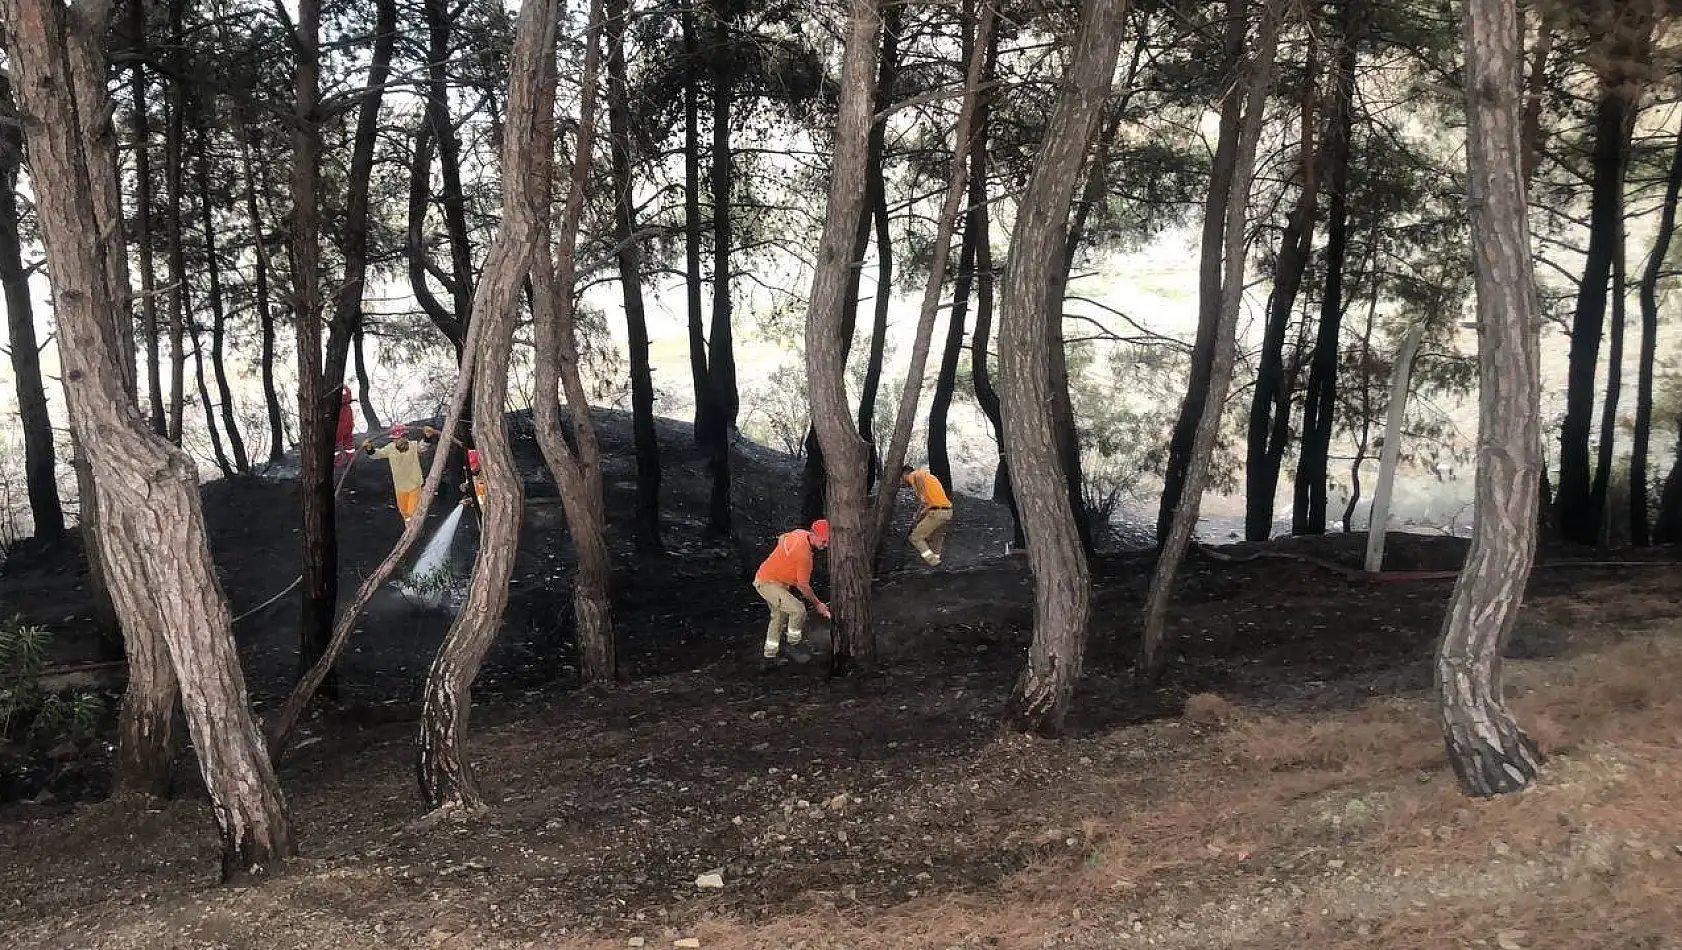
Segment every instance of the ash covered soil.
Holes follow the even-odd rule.
[[[0,802],[0,947],[428,947],[743,946],[1460,946],[1384,925],[1445,901],[1391,886],[1387,867],[1292,930],[1233,928],[1327,885],[1327,869],[1361,871],[1362,840],[1302,818],[1304,808],[1351,789],[1371,799],[1374,781],[1461,810],[1439,749],[1373,770],[1342,760],[1255,764],[1258,751],[1231,748],[1232,722],[1301,723],[1305,736],[1355,735],[1382,708],[1409,743],[1431,742],[1431,656],[1453,581],[1362,582],[1288,555],[1358,565],[1364,534],[1231,546],[1241,563],[1192,555],[1169,619],[1174,644],[1166,677],[1147,689],[1130,675],[1151,555],[1116,551],[1096,558],[1090,650],[1068,737],[1053,742],[1001,730],[999,721],[1031,636],[1032,584],[1024,557],[1004,555],[1009,514],[992,502],[962,496],[942,568],[924,568],[901,543],[915,505],[903,498],[877,589],[879,672],[830,680],[822,625],[789,666],[764,674],[756,661],[764,610],[747,581],[772,536],[797,524],[798,462],[754,445],[736,446],[736,537],[704,537],[708,474],[682,423],[662,422],[667,556],[639,555],[629,535],[635,479],[627,418],[603,411],[621,683],[607,689],[577,689],[569,624],[569,553],[563,516],[527,426],[513,426],[529,502],[506,624],[476,687],[469,755],[495,810],[466,823],[424,819],[412,772],[417,690],[450,616],[383,591],[340,664],[341,700],[320,704],[282,775],[304,858],[286,875],[250,888],[216,888],[216,838],[191,762],[181,763],[176,800],[139,812],[100,802],[107,761],[54,762],[11,782],[12,800]],[[1539,570],[1508,655],[1534,688],[1636,636],[1672,641],[1677,567],[1660,561],[1643,567],[1559,566]],[[283,479],[246,478],[210,483],[203,489],[215,556],[236,615],[268,600],[298,573],[295,490]],[[0,584],[0,606],[58,629],[65,663],[94,657],[82,579],[71,564],[12,559]],[[398,537],[385,468],[362,460],[340,503],[341,587],[348,593]],[[296,670],[296,608],[289,598],[241,622],[236,631],[258,712],[277,707]],[[1647,915],[1594,925],[1624,943],[1582,943],[1472,916],[1465,945],[1675,947],[1676,922]],[[1548,889],[1514,871],[1446,887],[1456,900],[1517,916]],[[1457,538],[1392,535],[1390,570],[1455,569],[1466,548]],[[1677,882],[1682,853],[1652,821],[1618,839],[1663,873],[1638,878],[1648,889]],[[1562,890],[1605,877],[1581,838],[1540,864]],[[1593,748],[1577,738],[1553,772],[1612,795]],[[1212,694],[1238,712],[1187,718],[1186,698]],[[1380,880],[1401,896],[1348,910]],[[465,571],[477,536],[469,523],[453,554]],[[1663,720],[1669,699],[1644,693],[1636,707]],[[1448,866],[1489,872],[1489,856]],[[1174,845],[1163,815],[1191,837]]]

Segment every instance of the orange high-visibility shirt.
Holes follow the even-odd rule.
[[[809,585],[813,566],[813,557],[809,532],[805,530],[795,530],[781,535],[776,546],[759,568],[755,576],[755,582],[771,582],[794,586]]]
[[[915,490],[924,508],[951,508],[951,502],[939,480],[925,468],[914,470],[904,476],[904,481]]]

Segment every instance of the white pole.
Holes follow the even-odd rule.
[[[1388,521],[1395,470],[1397,466],[1412,364],[1422,339],[1423,326],[1416,325],[1409,330],[1397,355],[1393,369],[1385,441],[1381,456],[1381,465],[1369,519],[1368,540],[1364,569],[1371,574],[1382,570],[1385,535]]]

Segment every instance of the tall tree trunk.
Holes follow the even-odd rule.
[[[1634,58],[1603,66],[1596,109],[1589,233],[1582,279],[1579,284],[1570,337],[1565,414],[1560,435],[1560,472],[1555,504],[1562,538],[1581,545],[1598,541],[1605,505],[1596,506],[1589,445],[1597,393],[1596,373],[1605,321],[1609,279],[1618,240],[1624,176],[1633,114],[1640,87],[1625,71],[1645,60],[1616,36],[1607,36],[1600,43],[1606,55]]]
[[[140,275],[141,333],[146,345],[147,375],[151,426],[158,435],[167,435],[166,405],[163,392],[160,345],[160,327],[157,313],[152,215],[154,181],[151,169],[151,150],[147,98],[147,84],[144,65],[148,59],[147,45],[146,0],[130,0],[126,11],[131,40],[132,66],[130,70],[131,122],[135,160],[136,242]]]
[[[352,333],[352,357],[358,385],[357,392],[357,399],[364,416],[368,431],[379,430],[382,426],[372,401],[372,383],[371,376],[366,364],[365,347],[365,332],[366,318],[364,314],[358,321]]]
[[[171,51],[166,58],[172,65],[165,102],[165,223],[169,278],[171,283],[168,322],[170,349],[167,438],[179,447],[183,441],[186,357],[186,323],[190,318],[182,217],[186,78],[184,57],[181,52],[185,47],[184,7],[186,0],[168,0],[168,14]]]
[[[1156,677],[1165,665],[1166,613],[1182,559],[1195,529],[1235,362],[1237,321],[1243,294],[1249,196],[1254,182],[1256,158],[1280,31],[1281,0],[1267,0],[1253,54],[1229,96],[1244,98],[1231,167],[1226,177],[1230,191],[1222,205],[1224,217],[1219,230],[1220,245],[1214,253],[1222,267],[1213,288],[1218,295],[1214,308],[1217,316],[1208,377],[1209,387],[1198,421],[1184,477],[1183,494],[1175,510],[1147,592],[1137,666],[1142,677]],[[1248,0],[1233,0],[1229,15],[1241,21],[1248,32]]]
[[[710,400],[709,424],[701,440],[708,451],[712,483],[709,505],[709,528],[714,534],[728,533],[731,521],[730,486],[730,443],[738,412],[738,394],[733,341],[730,256],[732,236],[731,206],[732,168],[730,129],[735,77],[731,49],[733,27],[727,15],[715,6],[712,13],[711,75],[713,86],[711,122],[710,188],[712,201],[713,273],[713,294],[707,362]]]
[[[1029,564],[1036,583],[1034,634],[1026,666],[1016,684],[1007,715],[1018,728],[1051,734],[1060,732],[1083,665],[1091,594],[1087,560],[1068,495],[1066,468],[1056,417],[1055,392],[1058,376],[1058,334],[1051,315],[1061,311],[1060,274],[1067,269],[1068,216],[1078,177],[1112,83],[1128,6],[1126,0],[1090,0],[1085,4],[1059,99],[1047,125],[1042,147],[1021,197],[1002,289],[1000,340],[1005,440],[1014,480],[1012,488],[1027,535]]]
[[[1265,325],[1247,431],[1245,536],[1248,541],[1265,541],[1271,536],[1280,471],[1290,435],[1291,390],[1286,385],[1285,349],[1287,332],[1311,254],[1319,190],[1318,160],[1315,147],[1316,87],[1320,77],[1311,35],[1301,95],[1301,125],[1298,161],[1298,201],[1288,216],[1275,262],[1273,283],[1267,303]]]
[[[215,227],[213,194],[209,171],[210,136],[208,130],[209,114],[200,111],[201,121],[208,125],[202,131],[195,169],[196,184],[201,196],[201,221],[204,233],[209,302],[212,314],[211,338],[211,361],[221,413],[223,432],[226,436],[235,471],[242,473],[250,471],[249,458],[239,429],[232,391],[225,365],[226,310],[221,280],[221,269]]]
[[[858,411],[858,432],[867,445],[865,481],[867,494],[874,487],[880,452],[875,436],[875,411],[883,372],[894,269],[894,263],[886,180],[886,122],[873,122],[869,138],[867,177],[867,211],[874,236],[877,258],[876,291],[873,297],[872,328]],[[904,5],[897,2],[881,6],[882,23],[874,106],[875,113],[881,114],[893,106],[898,72],[899,37],[902,27]]]
[[[459,358],[465,339],[466,328],[459,314],[443,305],[433,292],[428,275],[431,264],[428,246],[429,223],[428,216],[432,201],[431,176],[433,148],[433,123],[428,114],[422,117],[415,133],[411,164],[405,256],[410,287],[421,309],[451,344]]]
[[[331,631],[338,590],[336,521],[331,492],[330,449],[318,418],[329,387],[322,366],[322,308],[319,194],[322,144],[320,106],[320,24],[322,0],[299,0],[293,45],[297,56],[292,139],[291,211],[287,222],[291,235],[291,307],[295,323],[298,378],[299,469],[302,559],[299,673],[301,679],[323,653]],[[324,685],[329,696],[337,696],[337,679],[330,674]]]
[[[1603,398],[1596,466],[1591,491],[1591,499],[1598,513],[1598,531],[1596,540],[1603,548],[1611,545],[1611,522],[1609,502],[1614,451],[1617,435],[1617,413],[1621,392],[1623,360],[1627,318],[1626,297],[1627,284],[1626,261],[1626,235],[1624,223],[1622,194],[1620,188],[1611,279],[1611,320],[1606,387]]]
[[[88,236],[120,233],[103,44],[109,7],[96,1],[67,8],[57,0],[6,0],[0,2],[31,149],[39,212],[58,309],[61,355],[74,430],[98,435],[85,445],[99,499],[101,544],[116,606],[126,629],[146,630],[165,639],[183,691],[187,719],[222,837],[225,880],[272,870],[295,853],[281,792],[258,737],[231,634],[229,612],[210,557],[193,464],[183,453],[148,431],[134,404],[126,265],[117,246]]]
[[[462,7],[451,8],[445,0],[425,0],[422,9],[428,28],[427,115],[438,157],[442,188],[440,197],[450,252],[451,272],[450,292],[457,324],[467,325],[473,308],[475,279],[472,263],[472,246],[466,214],[466,199],[461,170],[460,143],[449,110],[449,65],[452,59],[451,45],[454,22]]]
[[[927,439],[928,468],[944,486],[952,486],[951,468],[948,441],[949,411],[956,389],[957,375],[966,333],[965,326],[974,278],[977,235],[966,226],[962,240],[946,339],[930,405]],[[966,7],[973,7],[976,0],[966,0]],[[972,16],[966,11],[966,21]],[[969,38],[966,31],[966,45]]]
[[[1504,703],[1501,656],[1520,609],[1536,546],[1536,490],[1541,463],[1539,347],[1519,116],[1517,31],[1514,0],[1466,0],[1464,11],[1468,129],[1468,185],[1478,317],[1480,447],[1476,478],[1476,521],[1471,546],[1449,606],[1435,665],[1441,722],[1449,759],[1466,793],[1484,796],[1522,789],[1535,777],[1542,757],[1535,743],[1520,730]]]
[[[1677,432],[1676,449],[1671,467],[1661,487],[1658,510],[1653,528],[1653,542],[1659,544],[1673,544],[1682,542],[1682,415],[1678,416],[1676,428]]]
[[[255,253],[254,284],[254,304],[259,324],[260,342],[260,372],[269,429],[268,464],[275,465],[283,460],[286,447],[286,437],[282,409],[274,375],[276,351],[276,335],[269,280],[272,266],[269,254],[267,237],[257,199],[257,174],[253,159],[253,139],[260,141],[260,131],[251,130],[249,139],[241,137],[241,158],[245,183],[244,200]]]
[[[28,270],[23,259],[17,186],[23,159],[23,138],[9,81],[0,75],[0,278],[8,319],[10,358],[14,376],[20,428],[23,434],[25,479],[35,539],[55,543],[65,532],[65,519],[56,481],[54,437],[41,370]]]
[[[966,43],[966,81],[948,169],[946,191],[935,226],[936,230],[907,373],[883,467],[884,485],[876,492],[875,509],[867,551],[876,552],[887,533],[896,506],[897,492],[886,487],[898,484],[897,476],[907,457],[938,312],[950,262],[951,244],[967,191],[968,155],[974,144],[984,55],[973,43]],[[985,0],[979,15],[973,13],[983,46],[988,42],[994,23],[993,0]]]
[[[441,812],[479,812],[487,805],[463,749],[471,705],[471,686],[499,629],[506,606],[523,509],[523,494],[507,435],[503,409],[519,294],[542,248],[542,184],[552,137],[552,65],[557,5],[551,0],[534,0],[521,7],[510,71],[510,88],[503,157],[503,215],[489,252],[468,325],[479,341],[472,391],[476,405],[474,434],[488,488],[483,508],[483,536],[466,604],[453,623],[431,667],[425,689],[416,774],[425,802]],[[593,95],[595,36],[600,23],[598,4],[592,16],[591,57],[585,96]]]
[[[640,548],[648,554],[661,551],[660,507],[661,461],[654,415],[654,397],[649,349],[649,337],[642,294],[641,251],[636,232],[634,186],[631,162],[631,120],[625,58],[625,38],[630,0],[607,0],[610,145],[615,192],[617,260],[627,326],[637,479],[636,536]]]
[[[1657,288],[1675,231],[1679,196],[1682,191],[1682,129],[1679,129],[1673,152],[1659,224],[1639,286],[1642,329],[1634,426],[1634,436],[1629,479],[1631,536],[1635,544],[1645,546],[1652,542],[1648,476],[1658,324]]]
[[[830,567],[833,608],[831,675],[841,675],[874,665],[876,645],[870,617],[869,582],[874,553],[864,488],[867,453],[849,412],[845,378],[846,346],[843,309],[858,227],[865,213],[869,142],[873,110],[872,75],[882,17],[877,0],[850,0],[848,26],[840,73],[839,100],[825,222],[820,239],[806,326],[806,363],[812,419],[825,460],[827,512],[832,528]]]
[[[1220,112],[1218,136],[1205,203],[1199,267],[1199,314],[1186,391],[1171,436],[1156,529],[1157,545],[1165,544],[1176,512],[1181,503],[1198,426],[1209,391],[1219,317],[1223,238],[1239,139],[1241,98],[1234,89],[1228,91]],[[1248,0],[1229,0],[1222,56],[1234,71],[1240,68],[1248,31]]]
[[[1293,491],[1292,534],[1321,534],[1325,532],[1330,448],[1336,421],[1336,394],[1344,300],[1344,273],[1348,256],[1350,157],[1359,41],[1356,4],[1349,0],[1342,0],[1338,11],[1337,54],[1330,100],[1327,106],[1323,153],[1325,160],[1324,182],[1329,198],[1327,216],[1327,242],[1324,257],[1325,279],[1315,344],[1311,355],[1302,426],[1301,448]]]
[[[536,359],[534,412],[539,445],[559,487],[577,562],[572,593],[580,679],[585,684],[610,682],[617,677],[617,657],[610,611],[611,562],[605,539],[605,516],[601,453],[579,367],[576,312],[576,244],[593,162],[597,90],[601,53],[597,39],[602,27],[602,0],[592,0],[572,168],[568,178],[559,234],[554,242],[555,257],[552,262],[545,256],[533,265],[533,304]],[[569,427],[563,434],[559,398],[564,390]],[[550,178],[547,153],[540,178]],[[545,85],[546,95],[553,95],[553,74]],[[727,443],[717,449],[728,458]]]
[[[690,367],[695,401],[694,436],[697,444],[706,445],[713,426],[712,417],[715,412],[704,324],[701,263],[702,221],[700,207],[699,95],[695,78],[700,69],[700,56],[695,24],[694,0],[679,0],[680,28],[686,72],[690,77],[683,88],[685,189],[684,193],[686,306],[688,322]],[[714,524],[709,527],[716,532],[727,531],[728,527]]]
[[[969,200],[965,225],[966,233],[973,230],[977,236],[975,247],[976,315],[971,347],[972,385],[977,402],[990,425],[999,453],[995,474],[993,500],[1007,506],[1013,521],[1012,544],[1019,549],[1025,545],[1022,521],[1010,485],[1007,451],[1000,400],[992,381],[989,354],[994,312],[994,271],[990,240],[991,230],[989,210],[987,124],[993,100],[992,91],[984,91],[978,107],[977,127],[982,138],[970,155],[971,171],[968,177]],[[983,85],[993,82],[999,38],[996,31],[987,46],[983,70]]]

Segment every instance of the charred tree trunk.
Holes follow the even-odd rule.
[[[685,189],[684,196],[685,245],[685,280],[691,376],[695,402],[694,435],[697,444],[705,446],[713,426],[712,417],[716,410],[713,404],[711,377],[707,357],[701,271],[702,220],[700,208],[699,96],[696,83],[692,77],[683,88]],[[688,73],[693,77],[699,70],[700,57],[692,0],[679,0],[681,42]],[[713,524],[711,530],[722,533],[729,527]]]
[[[201,222],[204,233],[208,298],[212,316],[211,337],[211,361],[221,415],[222,425],[235,471],[246,474],[250,469],[250,461],[239,429],[232,391],[225,364],[226,309],[222,285],[214,216],[214,204],[209,169],[210,136],[207,127],[201,135],[195,166],[196,183],[201,197]],[[201,112],[201,120],[208,123],[211,117]]]
[[[475,309],[467,323],[477,338],[472,396],[476,403],[474,434],[488,488],[483,508],[483,535],[467,600],[435,658],[425,686],[417,771],[422,796],[430,807],[445,812],[482,812],[487,805],[463,749],[471,704],[471,686],[500,627],[506,605],[523,509],[523,493],[505,428],[503,409],[519,294],[542,246],[541,209],[543,170],[552,139],[552,124],[546,109],[553,96],[552,49],[557,21],[554,0],[535,0],[521,7],[510,71],[510,88],[503,157],[503,214],[475,296]],[[599,21],[599,11],[592,21],[591,58]],[[593,88],[594,73],[586,75],[587,88]]]
[[[1468,127],[1468,185],[1479,330],[1480,448],[1476,479],[1476,523],[1470,548],[1445,619],[1436,665],[1441,720],[1448,756],[1464,792],[1483,797],[1522,789],[1535,777],[1543,757],[1535,743],[1521,731],[1506,706],[1502,688],[1502,654],[1519,611],[1536,548],[1536,498],[1541,442],[1539,418],[1539,317],[1536,313],[1519,118],[1517,29],[1514,0],[1467,0],[1464,6]]]
[[[1582,545],[1598,542],[1605,504],[1597,505],[1591,467],[1590,438],[1597,395],[1596,372],[1606,315],[1609,281],[1620,233],[1623,182],[1635,105],[1630,88],[1641,86],[1624,73],[1643,60],[1626,42],[1616,26],[1613,35],[1601,38],[1604,54],[1623,58],[1603,66],[1596,112],[1589,231],[1583,277],[1579,284],[1570,338],[1565,415],[1561,428],[1560,471],[1555,499],[1559,529],[1564,540]]]
[[[365,356],[365,331],[366,319],[364,314],[357,322],[352,334],[352,357],[358,385],[357,398],[369,431],[382,429],[382,425],[372,401],[372,383]]]
[[[625,53],[629,0],[607,0],[610,146],[615,195],[615,220],[618,266],[627,327],[637,479],[636,536],[640,548],[646,553],[656,554],[662,549],[660,519],[661,458],[654,416],[654,396],[649,349],[649,337],[642,293],[642,253],[636,233],[634,186],[631,162],[632,133]]]
[[[168,323],[170,361],[167,424],[167,438],[178,446],[182,445],[185,406],[187,321],[192,318],[189,307],[182,218],[186,76],[180,51],[185,48],[184,25],[184,0],[169,0],[168,11],[171,52],[166,59],[172,64],[165,104],[165,236],[167,243],[167,266],[170,282]]]
[[[1056,413],[1059,335],[1051,317],[1061,311],[1060,274],[1067,268],[1068,216],[1080,172],[1111,87],[1128,6],[1126,0],[1090,0],[1085,5],[1057,105],[1047,125],[1044,141],[1020,200],[1003,287],[1000,338],[1004,433],[1014,481],[1012,489],[1027,534],[1029,562],[1036,586],[1034,632],[1027,665],[1016,684],[1007,715],[1018,728],[1048,734],[1060,732],[1083,665],[1091,596],[1087,559],[1069,499],[1065,458]]]
[[[883,371],[894,270],[894,263],[886,180],[886,126],[884,122],[873,122],[869,138],[867,178],[867,209],[877,252],[876,291],[873,297],[872,329],[858,412],[858,433],[867,445],[865,480],[867,494],[875,487],[880,451],[875,435],[875,411]],[[904,5],[896,2],[880,5],[882,21],[874,109],[879,114],[889,109],[894,101]]]
[[[1337,376],[1344,302],[1343,287],[1348,245],[1350,160],[1358,45],[1356,5],[1350,0],[1342,0],[1338,11],[1337,54],[1331,97],[1327,110],[1324,141],[1325,183],[1328,199],[1325,279],[1315,344],[1311,355],[1302,426],[1301,447],[1293,493],[1292,534],[1321,534],[1325,533],[1330,446],[1335,428]]]
[[[260,371],[269,428],[269,445],[268,462],[272,465],[280,463],[284,457],[286,438],[282,409],[274,375],[276,341],[274,313],[272,307],[270,285],[271,263],[266,232],[257,199],[257,175],[252,154],[254,149],[251,140],[241,140],[241,155],[244,177],[244,201],[255,253],[254,300],[260,335]],[[260,143],[260,133],[254,130],[249,134]]]
[[[132,46],[133,63],[130,70],[131,110],[131,131],[134,141],[137,262],[140,270],[141,333],[146,345],[147,377],[151,427],[158,435],[167,435],[168,431],[161,373],[160,328],[156,304],[155,267],[153,256],[153,226],[152,222],[153,184],[146,78],[144,65],[148,58],[146,46],[147,29],[145,0],[130,0],[126,11]]]
[[[1184,476],[1183,494],[1175,510],[1147,593],[1136,672],[1147,679],[1157,677],[1165,665],[1166,613],[1182,559],[1190,543],[1198,518],[1236,357],[1236,329],[1243,293],[1248,212],[1267,91],[1270,86],[1282,15],[1280,0],[1269,0],[1264,6],[1254,52],[1229,96],[1243,97],[1231,172],[1227,179],[1230,191],[1221,205],[1225,216],[1217,231],[1221,243],[1214,251],[1220,268],[1212,288],[1217,294],[1214,310],[1216,318],[1208,377],[1209,389],[1198,420]],[[1229,13],[1248,31],[1248,0],[1234,0]]]
[[[870,611],[869,583],[874,554],[864,485],[867,451],[850,416],[845,383],[846,344],[843,309],[858,228],[866,209],[869,141],[873,118],[872,74],[881,20],[878,0],[851,0],[840,78],[840,97],[825,223],[819,246],[806,327],[806,361],[812,418],[825,461],[827,512],[832,528],[830,564],[833,610],[831,675],[842,675],[874,665],[876,646]]]
[[[1287,385],[1285,355],[1287,332],[1313,248],[1314,223],[1318,204],[1319,180],[1315,142],[1317,63],[1311,39],[1303,82],[1298,167],[1298,201],[1288,216],[1275,262],[1273,283],[1267,304],[1265,325],[1247,431],[1245,536],[1247,541],[1265,541],[1271,536],[1280,471],[1290,435],[1291,391]]]
[[[472,246],[467,219],[467,205],[461,170],[460,143],[449,109],[449,65],[452,59],[452,37],[454,21],[461,8],[451,9],[445,0],[425,0],[422,10],[428,29],[427,116],[438,158],[442,189],[440,200],[449,247],[451,267],[450,295],[456,324],[465,333],[473,312],[475,279],[472,263]],[[374,417],[370,412],[370,426]]]
[[[66,8],[56,0],[3,0],[0,13],[13,44],[10,50],[31,150],[40,217],[54,287],[72,428],[98,435],[86,444],[100,511],[99,538],[114,600],[125,627],[164,639],[180,681],[188,722],[222,838],[224,880],[262,873],[292,857],[294,849],[280,790],[256,731],[232,638],[229,613],[209,553],[193,464],[185,455],[148,430],[134,403],[126,264],[117,245],[88,237],[121,233],[102,42],[109,8],[99,2]]]
[[[188,323],[189,337],[193,352],[196,389],[205,419],[205,429],[212,446],[212,456],[223,477],[231,477],[234,471],[226,453],[216,419],[217,412],[207,382],[203,345],[197,321]]]
[[[732,166],[730,128],[735,90],[734,64],[731,53],[732,23],[724,12],[715,8],[712,14],[711,76],[713,85],[711,120],[710,189],[712,201],[713,279],[712,309],[707,357],[709,408],[706,425],[701,441],[708,453],[712,484],[709,505],[709,529],[716,534],[728,534],[732,518],[730,498],[731,474],[730,444],[738,413],[738,394],[733,340],[730,255],[732,238],[731,202]]]
[[[534,339],[536,352],[534,413],[539,444],[559,488],[577,560],[573,596],[580,680],[585,684],[610,683],[617,677],[616,649],[610,611],[611,564],[606,541],[601,451],[579,369],[575,300],[576,243],[593,161],[597,83],[602,55],[596,38],[602,27],[602,0],[592,0],[573,161],[557,240],[542,242],[556,247],[555,261],[539,260],[533,266]],[[569,428],[563,434],[559,398],[564,390]],[[550,178],[545,154],[539,178]],[[553,95],[552,73],[545,94]],[[728,444],[717,449],[728,457]]]
[[[19,422],[23,437],[25,478],[35,539],[55,543],[65,533],[65,520],[56,480],[54,438],[40,363],[40,349],[35,328],[29,270],[23,259],[17,186],[23,161],[23,138],[9,81],[0,75],[0,278],[8,319],[10,359],[14,375]]]
[[[1595,472],[1591,492],[1591,501],[1599,513],[1597,541],[1602,547],[1610,547],[1612,522],[1609,502],[1614,450],[1617,436],[1617,412],[1621,393],[1623,360],[1627,318],[1626,295],[1627,287],[1625,233],[1622,193],[1620,188],[1611,279],[1611,317],[1607,377],[1603,401]]]
[[[1630,517],[1632,541],[1644,547],[1652,542],[1648,481],[1648,459],[1650,448],[1658,323],[1657,288],[1675,231],[1679,195],[1682,191],[1682,130],[1679,130],[1671,161],[1660,219],[1653,247],[1643,272],[1639,288],[1642,328],[1634,425],[1634,440],[1630,471]]]
[[[1205,204],[1200,246],[1198,327],[1193,346],[1187,389],[1170,439],[1169,452],[1156,529],[1158,546],[1166,542],[1175,514],[1183,500],[1185,484],[1198,426],[1209,392],[1219,314],[1224,228],[1239,140],[1241,99],[1235,88],[1228,91],[1220,112],[1219,129]],[[1241,66],[1249,22],[1247,0],[1229,0],[1223,47],[1224,59],[1235,71]]]
[[[947,333],[930,407],[927,438],[928,468],[944,486],[952,486],[948,439],[949,411],[956,388],[957,375],[966,333],[965,327],[970,296],[974,281],[977,235],[966,227],[963,235]]]

